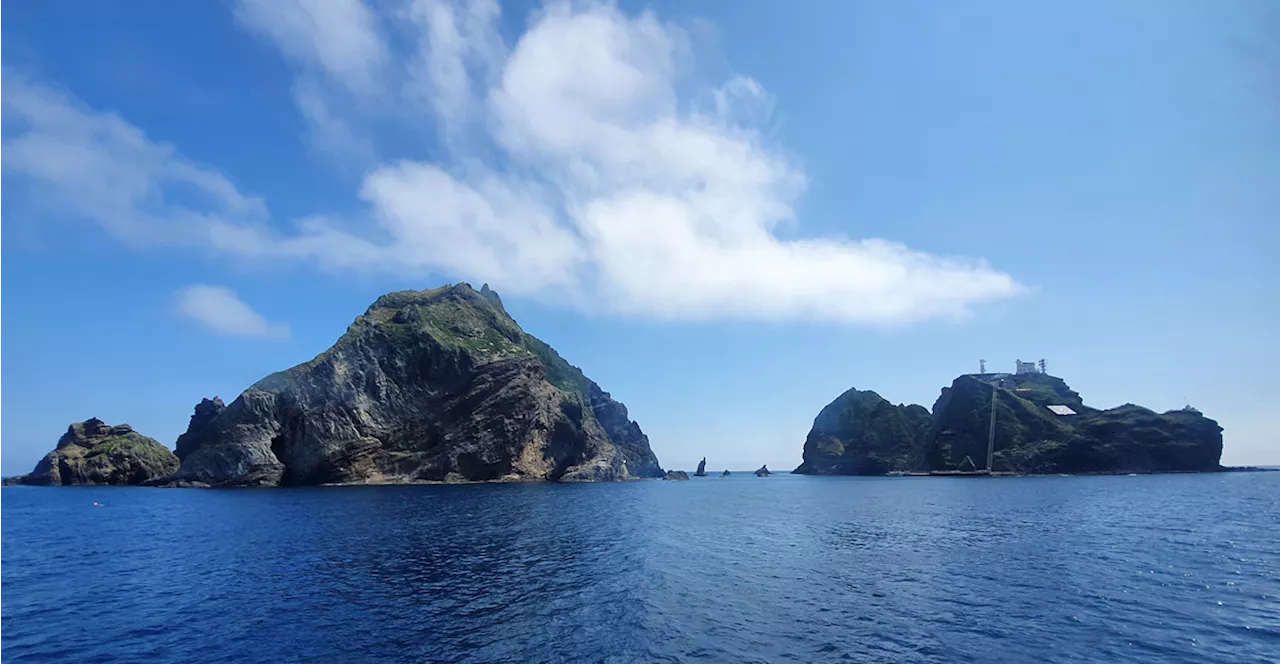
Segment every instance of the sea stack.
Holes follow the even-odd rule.
[[[730,471],[726,469],[721,475],[722,478],[731,476],[730,475]]]
[[[699,463],[695,472],[695,476],[702,477],[706,476],[705,466],[706,468],[706,458],[704,457]]]
[[[380,296],[332,347],[308,362],[264,378],[227,405],[216,399],[198,404],[187,431],[176,441],[181,467],[170,480],[224,486],[314,485],[329,483],[395,483],[425,481],[602,481],[664,476],[646,437],[624,407],[544,342],[524,332],[506,312],[499,296],[486,285],[477,291],[465,283],[423,291],[403,291]]]
[[[663,478],[665,480],[681,481],[682,480],[690,480],[690,478],[686,471],[680,470],[668,470]]]
[[[172,474],[178,469],[179,460],[169,449],[155,440],[135,431],[127,424],[109,425],[96,417],[85,421],[71,424],[57,443],[55,449],[46,455],[29,474],[6,479],[4,484],[17,484],[51,486],[88,485],[135,485]]]
[[[762,465],[762,467],[755,472],[756,477],[767,477],[772,473],[767,469],[767,465]]]

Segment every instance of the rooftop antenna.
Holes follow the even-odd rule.
[[[986,361],[985,359],[981,359],[979,360],[980,364],[980,374],[984,374],[986,373],[985,366]]]

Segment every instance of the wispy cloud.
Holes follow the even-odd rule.
[[[270,322],[241,300],[234,291],[223,287],[206,285],[191,285],[178,293],[178,312],[217,333],[232,336],[272,339],[282,339],[290,337],[287,324]]]
[[[246,27],[267,37],[295,62],[310,70],[327,75],[354,92],[369,93],[378,88],[381,72],[389,56],[376,14],[360,0],[240,0],[236,6],[236,17]]]
[[[418,0],[407,5],[420,30],[418,50],[406,56],[400,73],[393,58],[384,80],[406,75],[419,85],[441,125],[456,129],[460,118],[482,115],[486,122],[469,127],[482,133],[462,142],[486,148],[454,155],[450,162],[401,161],[376,167],[365,179],[361,194],[388,239],[376,247],[390,263],[494,283],[515,293],[583,304],[623,314],[674,319],[745,318],[815,318],[857,323],[896,323],[961,315],[974,303],[1012,296],[1022,290],[1015,280],[980,261],[934,256],[882,239],[815,238],[783,241],[774,232],[779,224],[795,224],[794,203],[804,190],[806,175],[762,140],[758,128],[769,119],[775,101],[754,78],[738,75],[706,90],[713,107],[703,114],[677,94],[675,80],[683,33],[649,13],[629,17],[612,5],[553,5],[537,16],[512,49],[499,43],[496,4]]]
[[[4,72],[2,105],[4,122],[3,163],[5,174],[33,187],[31,199],[53,213],[77,216],[95,221],[130,244],[201,244],[211,225],[226,223],[254,223],[266,220],[267,208],[260,198],[242,194],[230,180],[215,170],[202,167],[181,157],[174,146],[149,140],[142,131],[113,113],[92,111],[69,95],[51,87],[30,81],[7,68]]]
[[[345,116],[359,116],[362,106],[388,104],[381,91],[387,86],[384,79],[390,57],[378,15],[360,0],[240,0],[235,6],[235,15],[240,25],[274,45],[298,68],[298,77],[292,93],[306,125],[311,146],[319,152],[346,164],[367,165],[374,160],[372,144],[365,131]]]
[[[804,229],[794,207],[806,187],[806,175],[762,135],[776,101],[758,81],[740,74],[682,97],[676,84],[688,40],[680,30],[651,14],[627,15],[611,4],[554,4],[532,16],[525,32],[510,46],[498,35],[499,8],[493,1],[408,0],[389,10],[407,31],[403,39],[388,39],[381,16],[357,0],[330,3],[310,0],[246,0],[236,9],[242,23],[267,38],[296,66],[295,96],[313,134],[344,146],[362,146],[372,163],[358,192],[368,214],[343,223],[318,215],[287,230],[245,218],[205,220],[204,236],[219,249],[253,257],[308,259],[333,269],[366,268],[485,281],[510,293],[619,315],[678,320],[725,319],[828,320],[854,324],[894,324],[961,316],[978,304],[1022,293],[1019,283],[980,260],[932,255],[889,240],[837,237],[781,238],[777,228]],[[448,149],[443,160],[404,159],[378,162],[378,123],[393,123],[400,133],[442,136]],[[139,171],[138,180],[154,183],[178,157],[166,147],[168,158]],[[57,136],[99,148],[103,139],[69,125]],[[224,198],[215,211],[248,202],[222,177]],[[142,148],[154,149],[137,130],[110,116],[138,137]],[[133,199],[121,211],[147,209]],[[188,167],[212,179],[214,171]]]

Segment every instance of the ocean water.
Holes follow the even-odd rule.
[[[5,662],[1104,662],[1280,662],[1280,473],[1050,478],[827,478],[739,473],[727,479],[587,485],[485,485],[216,490],[5,487],[1,493],[2,656]]]

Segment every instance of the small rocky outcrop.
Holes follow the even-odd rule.
[[[229,404],[207,399],[196,407],[189,426],[176,445],[182,467],[170,482],[199,482],[217,486],[256,486],[367,483],[503,481],[602,481],[664,476],[647,438],[622,405],[542,341],[524,332],[505,310],[500,298],[486,285],[478,292],[465,283],[424,291],[403,291],[380,296],[331,348],[310,361],[262,379]]]
[[[762,467],[755,472],[756,477],[767,477],[772,473],[767,469],[767,465],[762,465]]]
[[[665,480],[690,480],[690,478],[686,471],[678,470],[669,470],[663,478]]]
[[[730,471],[726,469],[721,475],[722,479],[724,477],[729,477],[730,475]]]
[[[706,465],[706,458],[704,457],[699,463],[696,470],[694,475],[698,477],[705,477],[707,474],[705,469]]]
[[[172,451],[155,440],[134,431],[126,424],[111,426],[95,417],[85,421],[72,424],[58,442],[55,449],[46,455],[30,474],[6,479],[5,484],[56,486],[79,485],[136,485],[172,474],[179,468],[179,461]]]

